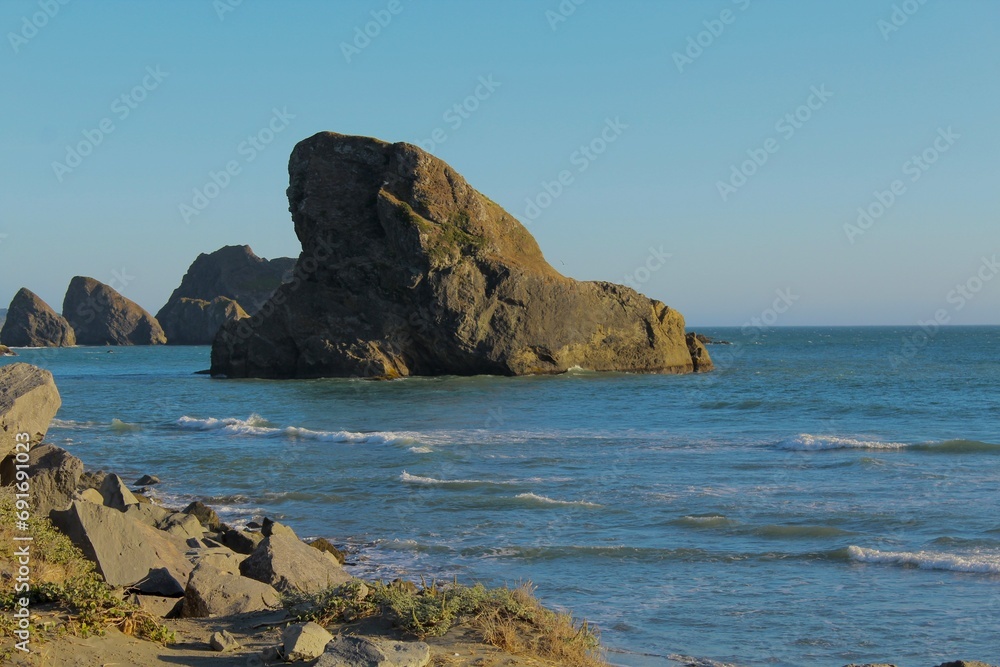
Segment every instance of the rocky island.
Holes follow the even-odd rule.
[[[557,373],[576,367],[597,371],[680,373],[711,370],[712,362],[700,340],[685,335],[684,317],[677,311],[630,288],[606,282],[583,282],[560,275],[544,258],[534,238],[512,215],[475,189],[445,162],[410,144],[323,132],[298,143],[290,156],[288,198],[296,233],[303,247],[292,281],[280,287],[255,317],[226,323],[213,342],[211,371],[214,376],[274,378],[353,377],[394,378],[415,375],[513,375]]]

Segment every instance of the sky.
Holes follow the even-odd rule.
[[[88,275],[107,283],[155,314],[198,254],[232,244],[249,244],[261,257],[296,256],[300,250],[286,206],[287,159],[296,142],[324,130],[416,143],[447,161],[481,191],[527,224],[551,264],[571,278],[625,283],[683,312],[690,326],[739,326],[762,319],[769,325],[966,324],[1000,324],[1000,236],[997,232],[1000,167],[1000,73],[999,4],[993,0],[715,0],[708,1],[548,0],[494,2],[430,0],[89,2],[85,0],[6,0],[0,4],[0,78],[5,92],[0,137],[0,306],[25,285],[58,310],[73,275]]]

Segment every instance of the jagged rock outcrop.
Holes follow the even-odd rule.
[[[123,296],[111,287],[89,277],[76,276],[71,281],[63,302],[63,315],[75,331],[77,343],[81,345],[150,345],[163,344],[167,341],[164,333],[156,319],[137,304]]]
[[[219,296],[210,301],[200,299],[182,298],[169,302],[157,315],[157,319],[163,327],[169,345],[207,345],[211,343],[221,327],[228,322],[245,318],[249,316],[239,303],[227,297]]]
[[[28,289],[22,287],[15,295],[7,312],[7,317],[0,331],[0,344],[17,347],[53,347],[72,346],[76,344],[75,334],[68,322],[39,297]]]
[[[290,280],[296,260],[292,258],[277,258],[269,260],[257,256],[248,245],[238,246],[226,246],[212,253],[199,255],[185,274],[179,286],[156,315],[166,334],[169,344],[211,344],[221,325],[256,313],[281,284]]]
[[[62,404],[52,374],[48,371],[22,362],[0,366],[0,460],[15,450],[17,443],[24,444],[24,433],[32,445],[39,444],[43,439],[53,418]]]
[[[279,289],[256,317],[225,325],[212,345],[212,374],[233,377],[297,378],[338,376],[395,377],[411,375],[559,373],[576,366],[592,370],[677,373],[693,372],[695,364],[685,338],[685,322],[680,313],[627,287],[604,282],[580,282],[561,275],[546,262],[530,233],[509,213],[477,191],[444,162],[412,145],[322,132],[297,144],[290,157],[288,197],[295,229],[302,246],[294,280]],[[699,347],[698,371],[711,369],[709,354]]]

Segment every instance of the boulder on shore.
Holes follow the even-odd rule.
[[[63,302],[63,315],[74,330],[79,345],[150,345],[163,344],[167,341],[164,333],[156,319],[137,304],[123,296],[111,287],[89,277],[76,276],[71,281]]]
[[[238,246],[226,246],[212,253],[199,255],[191,265],[177,288],[156,316],[166,332],[168,344],[210,345],[220,327],[227,322],[244,318],[257,312],[283,282],[290,280],[296,259],[292,258],[277,258],[269,260],[257,256],[248,245]]]
[[[185,617],[205,617],[228,616],[272,609],[280,605],[280,596],[271,586],[249,578],[229,573],[207,565],[199,565],[194,569],[185,587],[184,602],[181,615]]]
[[[288,200],[302,250],[292,282],[282,285],[254,318],[226,324],[213,343],[211,372],[215,376],[281,378],[340,377],[395,377],[415,375],[515,375],[563,372],[575,366],[598,371],[686,373],[696,369],[685,338],[685,321],[680,313],[627,287],[606,282],[583,282],[562,276],[546,261],[531,234],[512,215],[473,188],[446,163],[413,145],[324,132],[298,143],[290,157]],[[697,371],[713,368],[708,354],[701,348]]]
[[[50,372],[25,363],[15,363],[0,367],[0,460],[15,450],[16,445],[25,441],[21,434],[26,434],[32,445],[40,443],[43,439],[53,418],[61,405],[61,398]]]
[[[71,504],[84,469],[82,461],[63,449],[49,444],[43,444],[31,448],[28,457],[32,514],[39,517],[47,517],[51,509],[61,510],[66,508]],[[0,484],[9,485],[16,481],[15,459],[9,455],[0,465]]]
[[[67,321],[38,296],[23,286],[15,295],[10,304],[7,317],[0,332],[0,343],[8,346],[21,347],[55,347],[72,346],[76,344],[75,333]]]
[[[342,636],[328,644],[324,653],[313,667],[423,667],[429,663],[431,658],[429,645],[423,642],[405,642],[359,636]]]
[[[243,575],[270,585],[280,592],[295,591],[314,593],[349,582],[353,579],[330,554],[315,549],[294,537],[277,534],[265,538],[248,558],[240,564],[240,571]]]
[[[74,501],[67,510],[51,512],[52,523],[69,537],[88,559],[95,563],[97,570],[111,586],[131,586],[140,582],[139,590],[144,593],[168,596],[181,596],[193,566],[168,536],[135,520],[116,509],[84,501]]]

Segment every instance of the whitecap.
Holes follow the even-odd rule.
[[[515,498],[528,501],[534,504],[564,506],[573,506],[598,508],[603,506],[596,503],[581,500],[575,501],[570,501],[554,499],[546,496],[533,493],[523,493],[515,495]]]
[[[975,553],[963,555],[923,551],[917,552],[895,552],[870,549],[852,545],[846,550],[850,559],[858,562],[909,566],[923,569],[986,574],[1000,574],[1000,554]]]
[[[322,431],[295,426],[281,427],[274,426],[271,422],[257,414],[251,414],[247,419],[229,418],[210,418],[200,419],[184,415],[174,423],[179,427],[186,430],[215,431],[229,435],[239,435],[261,437],[282,437],[293,440],[311,440],[327,442],[370,444],[407,444],[417,441],[414,434],[382,432]]]
[[[901,449],[910,446],[904,443],[874,440],[866,440],[846,437],[805,434],[801,434],[777,443],[777,448],[794,451],[813,451],[856,448],[861,449]]]

